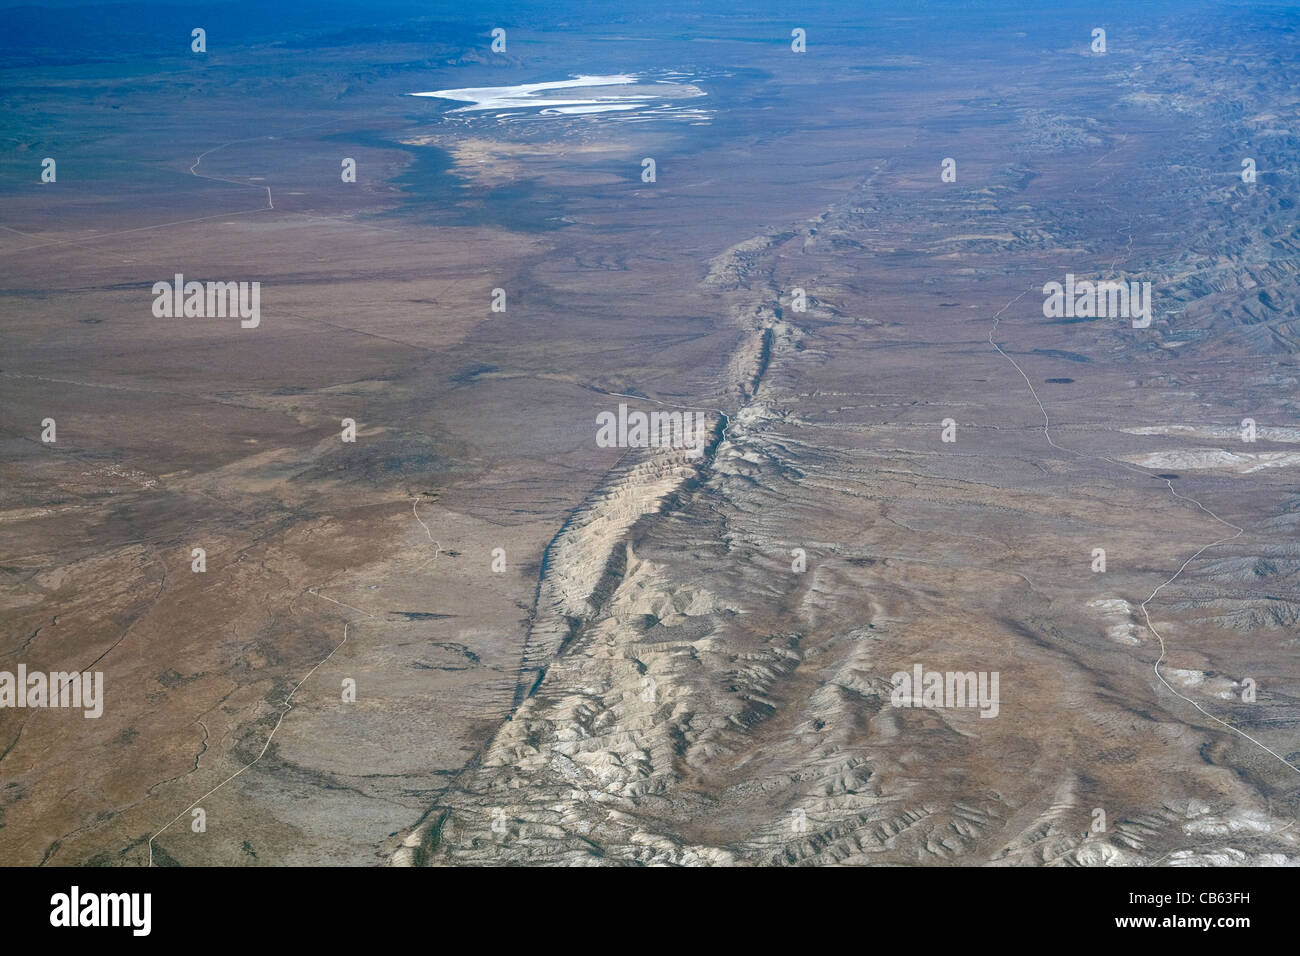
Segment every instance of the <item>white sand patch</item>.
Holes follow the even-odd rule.
[[[1125,433],[1139,435],[1175,435],[1226,441],[1241,441],[1241,428],[1236,425],[1200,425],[1172,424],[1170,425],[1146,426],[1120,429]],[[1300,443],[1300,428],[1256,426],[1257,440],[1281,443]]]
[[[1136,645],[1141,644],[1140,629],[1133,621],[1133,607],[1124,599],[1097,599],[1087,603],[1087,606],[1100,612],[1104,622],[1107,626],[1107,635],[1111,640],[1128,645]]]
[[[641,103],[621,103],[617,104],[597,104],[551,107],[541,110],[541,115],[582,115],[595,113],[632,110],[646,105]]]
[[[1189,834],[1217,836],[1240,833],[1265,833],[1274,831],[1273,823],[1258,813],[1248,811],[1236,817],[1192,821],[1184,826],[1185,832]]]
[[[1197,448],[1193,449],[1165,451],[1127,457],[1122,460],[1153,470],[1228,470],[1243,474],[1249,474],[1267,468],[1300,466],[1300,452],[1283,452],[1233,453],[1221,449]]]
[[[1170,668],[1165,671],[1166,675],[1185,687],[1193,687],[1204,683],[1206,676],[1203,672],[1185,669]]]
[[[444,99],[469,104],[450,111],[454,114],[494,111],[497,119],[520,116],[573,116],[616,112],[627,113],[646,111],[651,116],[659,115],[680,118],[699,118],[707,115],[707,111],[672,105],[683,100],[690,100],[705,96],[704,91],[691,83],[665,80],[647,81],[629,73],[605,76],[579,75],[566,80],[508,86],[454,89],[413,93],[408,95]],[[512,112],[519,110],[531,111],[527,113]]]
[[[632,84],[636,82],[636,77],[628,75],[600,76],[579,76],[567,80],[499,87],[467,88],[413,93],[409,96],[432,97],[465,102],[472,105],[460,108],[455,112],[464,112],[496,109],[500,110],[525,107],[593,104],[599,101],[588,99],[563,100],[539,97],[538,94],[560,89]]]

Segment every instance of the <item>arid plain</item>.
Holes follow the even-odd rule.
[[[1081,7],[1021,20],[942,4],[907,17],[852,19],[832,6],[740,16],[615,12],[582,30],[516,13],[490,23],[401,12],[363,31],[347,21],[207,30],[207,53],[191,54],[189,17],[161,14],[145,47],[109,58],[88,24],[62,34],[67,62],[32,64],[5,48],[0,256],[0,670],[103,672],[104,712],[0,707],[0,862],[8,864],[1291,864],[1300,856],[1300,604],[1297,250],[1297,41],[1267,16]],[[531,107],[456,112],[458,102],[408,94],[563,81],[579,75],[635,77],[646,108],[577,114]],[[596,416],[619,407],[703,411],[710,429],[704,453],[599,445]],[[261,283],[260,319],[155,316],[152,286],[175,276]],[[1045,316],[1043,286],[1070,276],[1151,283],[1151,319]],[[999,675],[997,709],[895,706],[892,676],[914,669]],[[57,181],[40,182],[42,158],[57,159]]]

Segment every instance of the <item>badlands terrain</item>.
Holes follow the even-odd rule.
[[[1282,7],[1076,5],[1051,13],[941,2],[889,16],[831,3],[708,14],[689,4],[566,15],[534,3],[481,12],[421,7],[152,9],[142,28],[96,6],[18,12],[0,53],[5,124],[0,158],[0,670],[103,673],[104,712],[0,706],[0,862],[11,865],[822,865],[1276,865],[1300,860],[1300,494],[1297,13]],[[174,278],[260,282],[260,318],[155,315],[154,284]],[[597,442],[597,417],[620,409],[703,415],[704,451]],[[1067,279],[1150,284],[1150,317],[1046,313],[1044,286]],[[898,696],[898,673],[996,676],[991,707]],[[190,51],[190,28],[203,25],[207,52]]]

